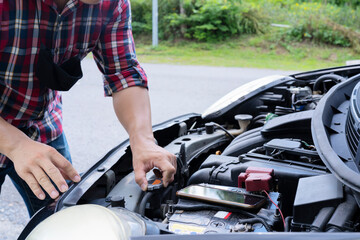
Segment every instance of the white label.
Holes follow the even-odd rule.
[[[213,216],[215,217],[223,219],[230,213],[228,212],[223,211],[219,211]]]

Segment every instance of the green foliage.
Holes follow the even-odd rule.
[[[185,8],[190,11],[186,15],[174,14],[168,17],[169,22],[174,31],[179,31],[182,25],[184,30],[185,28],[184,35],[185,37],[202,41],[215,41],[224,39],[230,36],[235,35],[241,32],[240,21],[241,23],[240,12],[240,1],[232,0],[234,1],[220,0],[209,0],[207,1],[199,0],[197,1],[187,1],[185,4]]]
[[[338,2],[332,5],[331,2],[335,3],[335,1],[315,0],[308,1],[294,0],[253,0],[250,1],[253,8],[267,9],[267,11],[271,17],[272,23],[288,24],[291,28],[287,29],[277,29],[273,28],[268,34],[272,34],[272,40],[279,44],[279,40],[285,40],[288,42],[301,41],[312,42],[318,44],[325,44],[344,47],[351,47],[356,51],[360,51],[359,45],[360,43],[359,33],[358,33],[360,22],[360,7],[356,7],[354,2],[347,1],[345,5]]]
[[[261,14],[259,10],[253,9],[246,9],[241,12],[241,22],[240,20],[241,33],[252,34],[264,33],[265,29],[265,26],[268,25],[268,19]]]
[[[264,26],[267,22],[258,10],[251,8],[240,0],[183,0],[183,5],[184,13],[180,15],[180,0],[159,0],[159,35],[161,39],[169,39],[184,38],[195,39],[201,41],[216,41],[225,39],[229,37],[244,34],[256,34],[264,31]],[[133,30],[134,34],[150,34],[152,29],[151,20],[151,0],[132,0],[133,24]]]
[[[254,9],[265,9],[272,22],[279,23],[288,24],[293,25],[300,21],[307,19],[311,16],[318,16],[313,20],[315,21],[322,16],[330,18],[332,21],[345,26],[350,27],[356,30],[359,29],[360,21],[360,7],[352,7],[347,5],[341,6],[336,5],[327,3],[327,4],[321,2],[326,2],[325,0],[321,1],[311,0],[306,1],[294,0],[249,0],[247,1]]]
[[[342,32],[335,29],[333,25],[329,24],[329,21],[324,20],[320,20],[314,21],[315,17],[314,16],[301,23],[295,26],[288,31],[288,35],[292,38],[298,41],[307,40],[316,41],[314,42],[328,44],[345,47],[351,47],[351,40],[346,37]]]
[[[325,3],[341,6],[349,6],[353,7],[360,6],[360,0],[329,0],[325,1],[321,0],[315,0],[314,2],[322,3],[327,2]],[[307,2],[306,0],[302,0],[301,2]]]
[[[147,34],[151,33],[152,29],[152,2],[148,0],[133,0],[135,1],[131,1],[132,19],[132,25],[134,35],[139,34]]]
[[[299,4],[304,3],[311,3],[325,5],[326,5],[347,6],[355,8],[358,6],[360,6],[360,0],[267,0],[267,2],[274,4],[280,5],[283,7],[289,6],[293,5],[297,3]],[[258,0],[254,0],[250,2],[259,2]],[[263,0],[259,0],[261,1]]]
[[[255,35],[262,33],[269,35],[268,40],[278,44],[282,39],[288,42],[301,41],[308,41],[319,44],[326,44],[344,47],[350,47],[359,52],[360,39],[358,31],[360,24],[360,0],[234,0],[159,0],[159,35],[160,39],[178,40],[184,38],[200,41],[216,42],[246,34]],[[131,0],[133,15],[133,31],[135,35],[151,34],[152,24],[152,0]],[[290,28],[281,30],[269,27],[269,23],[289,24]],[[273,45],[269,44],[260,44],[264,47]],[[181,5],[183,11],[180,11]]]

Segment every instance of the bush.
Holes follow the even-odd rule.
[[[310,1],[292,0],[251,0],[253,8],[267,9],[268,14],[271,15],[271,22],[291,25],[289,30],[276,30],[272,32],[274,41],[277,39],[285,39],[289,41],[309,41],[322,44],[327,44],[344,47],[350,47],[359,52],[358,44],[360,40],[357,31],[359,29],[360,17],[360,7],[349,6],[350,3],[355,5],[355,1],[348,1],[344,3],[327,0],[327,4],[324,4],[325,0],[314,0]],[[274,34],[280,32],[280,36]]]
[[[288,33],[290,37],[298,41],[306,40],[310,40],[318,43],[322,43],[341,46],[345,47],[349,47],[351,44],[349,40],[340,33],[334,30],[325,24],[317,22],[315,23],[310,21],[303,24],[301,24],[290,29]]]
[[[316,16],[311,16],[305,21],[297,25],[290,29],[287,33],[292,39],[299,41],[308,40],[313,41],[317,43],[323,43],[337,46],[346,47],[351,47],[355,50],[359,52],[360,50],[360,34],[352,30],[334,22],[326,18],[322,19],[318,19]]]
[[[169,16],[168,18],[170,25],[175,31],[179,31],[180,27],[184,24],[185,30],[184,36],[188,38],[208,41],[221,40],[229,36],[234,35],[240,32],[240,19],[239,15],[240,9],[240,4],[238,1],[214,0],[210,0],[206,1],[199,1],[193,2],[188,1],[185,8],[192,11],[186,15],[174,14]],[[199,3],[203,2],[203,6]]]
[[[277,4],[282,6],[283,7],[287,7],[293,5],[297,3],[299,4],[304,3],[312,3],[325,5],[330,4],[328,5],[347,6],[355,8],[358,6],[360,6],[360,0],[265,0],[266,1],[273,4]],[[264,0],[249,0],[252,2],[263,2]]]
[[[349,6],[353,7],[360,6],[360,0],[327,0],[327,1],[328,4],[332,4],[340,6]],[[316,0],[314,2],[319,2],[321,3],[325,1],[318,0],[316,1]],[[301,1],[303,2],[307,2],[309,1],[303,0]]]
[[[358,31],[360,20],[360,0],[288,0],[159,0],[159,39],[174,39],[185,38],[203,41],[218,41],[243,34],[257,34],[267,32],[275,42],[285,38],[291,41],[309,41],[345,47],[351,47],[357,51],[360,51],[359,43],[360,39]],[[133,34],[151,34],[152,26],[152,0],[131,0],[133,15]],[[270,21],[274,23],[288,24],[292,28],[280,32],[266,27]],[[180,15],[180,5],[181,1],[184,12]],[[267,17],[264,17],[266,11]]]
[[[251,34],[256,34],[263,31],[263,20],[265,20],[258,11],[250,8],[247,8],[246,5],[239,0],[199,0],[195,1],[187,1],[184,7],[186,10],[186,15],[174,14],[168,16],[169,23],[172,28],[172,32],[178,32],[181,26],[185,28],[184,37],[191,39],[194,39],[202,41],[216,41],[225,39],[229,37],[239,35],[244,33]]]
[[[152,30],[152,1],[148,0],[132,0],[134,1],[131,1],[132,21],[132,25],[134,35],[139,34],[150,34]]]
[[[180,0],[159,0],[159,35],[160,39],[188,38],[203,41],[218,41],[233,36],[245,33],[250,34],[255,34],[263,32],[263,27],[265,20],[257,10],[248,7],[239,0],[183,0],[184,14],[180,14]],[[150,34],[152,27],[152,8],[150,0],[132,0],[133,24],[133,30],[134,34]]]

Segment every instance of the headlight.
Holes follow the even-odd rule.
[[[138,236],[145,235],[146,226],[140,217],[133,213],[124,209],[115,208],[111,210],[98,205],[77,205],[79,206],[70,207],[54,214],[39,224],[30,234],[25,240],[65,240],[78,239],[96,240],[100,239],[115,240],[123,240],[128,239],[132,236]]]

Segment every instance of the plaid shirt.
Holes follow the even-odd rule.
[[[53,0],[0,0],[0,116],[10,123],[23,131],[34,140],[47,143],[57,138],[62,132],[62,113],[61,96],[59,92],[40,87],[40,83],[34,73],[37,66],[37,59],[41,44],[52,50],[55,63],[60,64],[72,57],[77,56],[83,59],[88,53],[92,52],[97,65],[103,75],[105,96],[111,96],[113,92],[132,86],[140,86],[147,87],[147,79],[145,73],[139,64],[136,58],[131,28],[130,0],[103,0],[100,4],[90,5],[83,3],[79,0],[69,0],[60,14]],[[0,167],[6,166],[6,156],[0,156]]]

